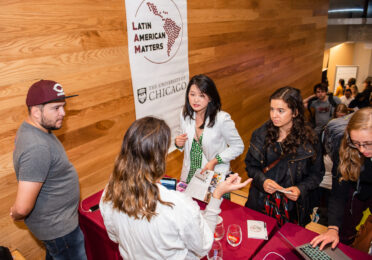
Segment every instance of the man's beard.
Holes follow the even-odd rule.
[[[60,129],[62,127],[62,123],[60,127],[56,127],[56,123],[57,121],[53,124],[49,121],[45,119],[43,115],[42,114],[41,121],[40,125],[44,128],[49,131],[56,130]]]

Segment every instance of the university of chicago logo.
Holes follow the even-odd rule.
[[[146,88],[141,88],[137,90],[138,101],[142,104],[145,103],[145,102],[147,98],[147,93]]]

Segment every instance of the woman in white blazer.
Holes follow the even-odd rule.
[[[202,171],[209,170],[213,170],[220,173],[227,174],[230,168],[230,161],[243,153],[244,145],[242,140],[235,126],[235,124],[228,113],[221,111],[221,104],[219,95],[216,87],[213,81],[208,77],[204,75],[196,75],[189,82],[186,92],[185,104],[180,116],[180,125],[183,134],[177,136],[175,141],[176,147],[184,152],[184,157],[181,177],[181,181],[189,183],[197,168],[202,168]]]

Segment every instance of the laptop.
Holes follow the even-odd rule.
[[[322,249],[324,250],[320,250],[318,246],[314,248],[308,243],[295,247],[280,231],[277,232],[284,238],[286,242],[298,252],[303,258],[303,259],[310,260],[330,260],[334,259],[339,260],[350,260],[352,259],[347,256],[337,247],[333,251],[330,244],[329,244]]]

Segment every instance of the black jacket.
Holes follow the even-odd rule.
[[[371,200],[372,196],[372,162],[370,158],[364,158],[364,163],[361,169],[359,181],[359,186],[357,190],[357,182],[351,181],[340,181],[341,175],[338,170],[339,160],[338,156],[334,162],[332,170],[333,177],[332,182],[332,190],[331,195],[329,199],[328,216],[328,225],[341,227],[343,221],[345,208],[347,205],[351,205],[347,202],[352,199],[352,195],[355,190],[356,192],[355,197],[361,201]],[[350,208],[346,209],[350,211]]]
[[[267,194],[263,188],[263,184],[266,179],[272,179],[285,188],[293,186],[297,186],[300,190],[301,194],[296,203],[293,202],[289,210],[297,210],[298,224],[303,225],[308,223],[310,219],[309,217],[311,209],[310,202],[310,195],[311,191],[318,187],[324,175],[324,165],[320,142],[314,146],[308,145],[299,147],[296,155],[288,155],[284,156],[277,165],[265,174],[263,173],[263,169],[277,159],[280,156],[271,148],[265,149],[265,137],[267,133],[267,129],[268,121],[264,125],[254,131],[252,135],[248,152],[245,159],[246,169],[249,177],[253,178],[252,186],[250,190],[248,199],[246,206],[258,211],[264,211],[264,199]],[[316,153],[315,160],[313,154]]]

